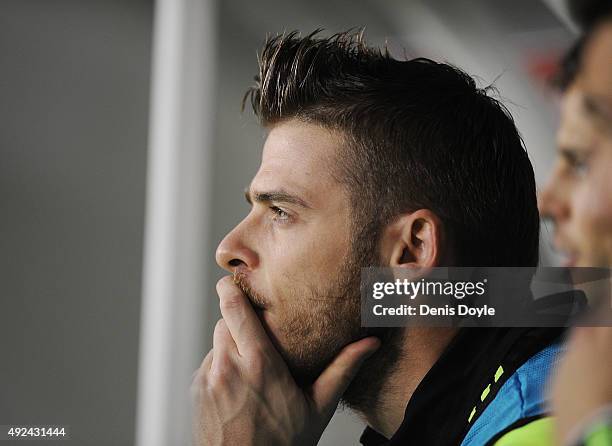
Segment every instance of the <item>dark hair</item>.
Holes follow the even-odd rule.
[[[539,224],[533,169],[511,116],[502,104],[477,87],[473,79],[455,67],[427,59],[396,60],[385,50],[366,47],[361,33],[346,32],[319,39],[316,32],[302,38],[295,32],[270,38],[266,42],[259,58],[260,70],[255,84],[245,96],[265,127],[292,118],[317,123],[327,128],[339,130],[346,142],[338,159],[337,177],[348,185],[360,243],[378,240],[381,228],[399,214],[425,208],[435,213],[444,223],[455,253],[454,264],[480,266],[532,266],[538,263]]]
[[[609,0],[568,0],[567,5],[571,17],[581,31],[581,35],[565,54],[560,61],[559,68],[553,78],[553,83],[562,90],[567,89],[573,82],[579,72],[584,49],[591,38],[595,30],[600,23],[608,19],[612,18],[612,2]]]
[[[592,31],[600,22],[604,20],[612,14],[612,3],[608,0],[568,0],[568,10],[573,20],[580,28],[584,32]]]

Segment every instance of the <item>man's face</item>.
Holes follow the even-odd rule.
[[[555,246],[567,256],[566,264],[570,266],[612,266],[612,62],[612,23],[608,22],[596,32],[586,49],[580,74],[564,95],[561,111],[561,122],[558,134],[559,155],[551,178],[540,196],[540,209],[542,214],[553,219],[556,225]]]
[[[269,335],[284,358],[299,384],[311,383],[342,347],[360,336],[359,297],[359,266],[351,249],[351,217],[348,190],[332,176],[342,141],[339,135],[317,125],[289,119],[272,127],[264,146],[261,165],[245,194],[252,207],[250,213],[226,236],[217,249],[217,263],[234,274],[235,280],[252,302]]]

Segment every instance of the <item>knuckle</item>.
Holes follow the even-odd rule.
[[[196,396],[199,392],[200,386],[200,380],[198,376],[196,376],[191,382],[189,389],[190,393],[192,396]]]
[[[224,330],[228,327],[227,326],[223,318],[222,318],[217,321],[217,322],[214,329],[214,332],[218,333],[219,331]]]
[[[206,382],[206,389],[214,391],[221,388],[225,387],[227,385],[227,381],[226,374],[220,370],[216,369],[211,371],[210,375]]]
[[[206,356],[201,365],[192,375],[191,386],[192,387],[200,386],[206,376],[207,371],[209,367],[210,361],[212,354],[212,349]]]
[[[225,392],[228,387],[229,389],[233,374],[233,370],[229,364],[225,363],[220,363],[215,367],[211,370],[206,380],[206,385],[205,387],[209,392],[214,393]]]
[[[191,396],[192,400],[196,400],[200,398],[201,392],[203,388],[204,380],[202,380],[198,375],[192,382],[189,388],[189,395]]]
[[[202,378],[202,371],[203,370],[199,369],[195,371],[192,376],[191,385],[192,387],[198,385],[200,382]]]
[[[207,387],[207,382],[206,373],[198,372],[193,379],[189,388],[190,394],[193,399],[198,399],[201,394],[202,390]]]
[[[210,375],[209,379],[216,379],[220,377],[226,378],[233,374],[235,370],[234,364],[228,356],[222,353],[214,359],[213,364],[210,371]]]

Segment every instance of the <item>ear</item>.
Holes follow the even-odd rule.
[[[382,247],[384,256],[388,261],[389,267],[422,268],[429,268],[440,266],[444,249],[444,227],[440,218],[429,209],[421,209],[414,212],[402,215],[391,223],[384,231]]]

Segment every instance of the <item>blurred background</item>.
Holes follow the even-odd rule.
[[[369,44],[387,44],[396,55],[423,56],[454,63],[479,79],[482,87],[495,83],[521,131],[541,186],[546,178],[554,156],[554,137],[558,116],[558,96],[547,84],[557,59],[575,37],[561,1],[417,0],[362,1],[200,0],[0,0],[0,298],[0,424],[69,424],[74,445],[176,445],[189,443],[188,389],[191,376],[210,347],[213,323],[219,318],[214,283],[223,274],[214,262],[214,249],[225,233],[248,212],[242,193],[257,169],[264,136],[250,110],[240,113],[241,100],[257,69],[256,52],[267,35],[295,29],[307,32],[320,27],[330,33],[364,26]],[[338,413],[319,444],[325,445],[354,444],[364,426],[347,413]],[[543,227],[542,265],[555,265],[547,230]]]

